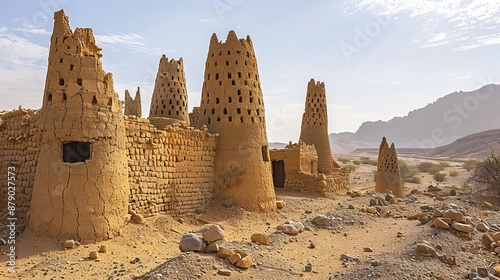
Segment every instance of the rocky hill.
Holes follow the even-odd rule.
[[[435,148],[426,153],[427,156],[439,157],[462,158],[476,158],[481,159],[487,156],[493,152],[500,153],[500,129],[495,129],[473,134],[459,139],[450,144]]]

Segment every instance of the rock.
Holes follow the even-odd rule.
[[[314,243],[313,243],[311,240],[308,248],[314,249],[316,247]]]
[[[211,225],[203,230],[202,232],[202,236],[204,240],[208,242],[212,242],[218,240],[222,240],[224,237],[224,230],[218,225]]]
[[[379,260],[371,260],[370,262],[371,266],[378,267],[376,266],[381,266],[382,264],[383,263]]]
[[[139,257],[137,257],[135,258],[128,263],[132,264],[135,264],[140,262],[141,261]]]
[[[456,196],[457,194],[456,189],[455,191],[454,189],[450,191],[450,196]]]
[[[500,247],[495,247],[493,251],[494,253],[499,254],[500,254]]]
[[[235,249],[234,252],[234,253],[238,253],[241,257],[242,258],[243,258],[249,255],[248,253],[244,251],[239,249]]]
[[[436,254],[436,250],[430,245],[426,243],[417,243],[415,249],[420,255],[428,257],[434,257]]]
[[[224,198],[222,202],[225,207],[231,207],[234,203],[234,199],[232,198],[226,198],[225,200]]]
[[[480,224],[479,222],[476,226],[476,229],[483,232],[487,232],[491,230],[490,229],[488,225],[482,222]]]
[[[429,192],[438,192],[442,191],[442,189],[436,186],[430,185],[427,190]]]
[[[477,270],[478,274],[482,277],[487,277],[489,274],[488,268],[484,267],[478,267]]]
[[[222,268],[218,270],[218,274],[220,275],[227,276],[231,276],[232,271],[228,269],[222,269]]]
[[[373,252],[373,249],[370,247],[364,247],[363,250],[365,252]]]
[[[330,218],[322,214],[313,218],[312,222],[320,226],[328,224],[330,222]]]
[[[72,249],[75,248],[75,241],[73,240],[66,240],[64,243],[64,248],[68,249]]]
[[[390,199],[389,203],[391,204],[395,204],[400,200],[396,197],[394,197]]]
[[[288,224],[282,226],[282,232],[283,232],[290,235],[298,235],[299,231],[298,230],[295,226]]]
[[[401,232],[397,232],[397,233],[396,237],[399,238],[403,237],[403,234]]]
[[[202,250],[204,246],[204,240],[200,237],[197,235],[193,233],[187,233],[182,236],[179,246],[179,248],[181,252],[194,251],[198,252],[202,251]]]
[[[140,224],[144,223],[144,218],[142,214],[138,214],[134,216],[133,215],[134,222],[138,224]]]
[[[309,263],[305,265],[305,267],[304,271],[307,272],[311,272],[312,270],[312,265]]]
[[[491,208],[493,206],[490,202],[486,201],[485,200],[482,204],[483,207],[487,208]]]
[[[341,255],[340,259],[343,261],[359,261],[359,258],[357,256],[353,256],[348,254],[346,254],[345,253]]]
[[[484,235],[483,233],[481,240],[482,244],[485,249],[490,250],[491,248],[491,244],[494,242],[492,238],[489,234],[485,233]]]
[[[474,228],[470,225],[458,223],[453,223],[452,226],[455,230],[466,233],[468,233],[472,232]]]
[[[241,255],[237,253],[233,253],[229,258],[228,260],[231,264],[235,265],[238,261],[242,259]]]
[[[107,244],[102,244],[101,246],[100,244],[99,253],[107,253],[109,252],[109,248]]]
[[[227,246],[227,242],[223,239],[219,240],[217,240],[209,243],[206,248],[205,251],[205,253],[216,253],[219,251],[220,247],[224,247]]]
[[[229,257],[234,254],[234,251],[225,247],[219,247],[219,251],[218,249],[217,254],[219,257],[224,259]]]
[[[500,264],[497,264],[493,266],[493,269],[497,275],[500,275]]]
[[[377,203],[376,199],[372,198],[371,198],[369,202],[370,207],[371,206],[375,206]]]
[[[371,207],[366,207],[366,212],[373,214],[377,214],[378,212],[375,207],[373,207],[369,206]]]
[[[353,205],[351,204],[349,204],[348,207],[348,209],[355,209]]]
[[[388,194],[385,196],[385,200],[388,202],[390,202],[391,199],[395,198],[395,196],[391,194]]]
[[[434,209],[432,216],[435,217],[442,217],[442,212],[436,209],[435,211]]]
[[[237,267],[247,269],[251,267],[253,262],[252,256],[248,255],[239,260],[235,265]]]
[[[96,251],[91,251],[89,254],[89,259],[94,260],[98,259],[99,257],[99,253]]]
[[[185,222],[186,221],[182,218],[178,218],[177,221],[178,222],[181,224],[184,224]]]
[[[131,209],[129,211],[128,209],[128,214],[132,216],[132,218],[136,216],[137,215],[136,211],[135,211]]]
[[[299,233],[303,232],[305,227],[304,226],[301,222],[292,221],[288,221],[287,224],[293,225],[299,232]]]
[[[430,220],[429,216],[423,216],[418,219],[421,224],[425,224],[429,222]]]
[[[268,245],[269,243],[268,237],[264,234],[260,233],[256,233],[251,236],[251,240],[252,242],[256,242],[264,245]]]
[[[435,218],[432,224],[434,226],[441,229],[450,229],[450,225],[444,221],[440,218]]]
[[[277,200],[276,203],[277,209],[281,209],[285,207],[285,205],[284,201],[280,200]]]
[[[465,220],[465,219],[464,215],[460,212],[456,210],[451,209],[447,209],[443,214],[444,219],[445,218],[449,218],[453,220],[453,221],[460,222],[464,222]]]
[[[418,214],[414,214],[406,217],[408,218],[406,219],[411,220],[418,219],[424,216],[428,216],[430,214],[426,213],[416,213]]]
[[[497,232],[495,233],[491,236],[494,242],[500,241],[500,232]]]

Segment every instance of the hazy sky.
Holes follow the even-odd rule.
[[[266,118],[269,141],[297,142],[308,80],[312,78],[326,83],[330,132],[356,131],[363,121],[387,120],[424,106],[451,92],[473,90],[489,83],[500,83],[500,1],[475,0],[463,1],[420,1],[372,0],[344,1],[317,0],[313,1],[252,1],[248,0],[168,1],[118,1],[18,0],[14,1],[2,1],[0,13],[0,110],[17,108],[21,104],[26,108],[40,108],[46,71],[49,42],[53,24],[53,11],[64,9],[70,20],[71,27],[89,27],[93,29],[98,44],[102,49],[104,70],[114,74],[115,89],[123,100],[125,88],[134,94],[137,86],[141,87],[143,113],[147,115],[158,64],[162,53],[171,58],[184,58],[190,108],[199,105],[205,60],[211,35],[215,32],[220,40],[225,40],[229,30],[235,30],[238,37],[251,36],[254,44],[266,108]]]

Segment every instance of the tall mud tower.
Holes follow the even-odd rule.
[[[189,126],[188,103],[185,76],[182,57],[178,60],[171,59],[170,61],[163,55],[160,60],[160,61],[151,102],[149,118],[171,118],[186,122]]]
[[[233,198],[236,204],[252,211],[268,211],[276,209],[276,205],[266,131],[264,106],[257,65],[252,42],[249,36],[245,39],[238,39],[234,31],[230,31],[225,42],[219,42],[215,33],[211,38],[206,65],[200,106],[198,126],[207,125],[209,132],[214,133],[219,133],[220,137],[217,145],[216,156],[216,182],[219,187],[219,196],[223,198]]]
[[[375,191],[383,193],[391,193],[398,197],[403,197],[402,179],[401,179],[397,155],[396,150],[394,144],[389,147],[385,137],[383,137],[380,147],[377,167]]]
[[[125,104],[124,115],[133,115],[140,118],[142,115],[142,107],[141,102],[140,87],[138,87],[136,93],[135,98],[132,98],[128,90],[125,90]]]
[[[331,174],[334,169],[340,167],[333,159],[331,152],[328,134],[328,126],[327,107],[325,87],[324,83],[317,82],[317,84],[313,78],[308,82],[305,110],[303,114],[302,121],[300,139],[309,145],[314,145],[317,151],[318,157],[318,172],[327,175]]]
[[[123,116],[117,94],[114,90],[112,75],[103,71],[100,59],[100,48],[96,46],[92,30],[88,28],[78,28],[72,33],[67,17],[62,10],[54,14],[55,22],[51,42],[45,88],[39,126],[42,133],[41,146],[35,177],[29,220],[29,226],[37,234],[61,240],[70,238],[86,242],[105,240],[117,235],[123,225],[128,206],[128,187],[127,160],[125,152],[125,132]]]

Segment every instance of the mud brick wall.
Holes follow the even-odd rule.
[[[168,126],[163,130],[159,130],[146,119],[130,117],[125,117],[129,174],[130,199],[129,208],[147,216],[157,213],[165,213],[173,215],[177,215],[194,212],[195,210],[204,208],[214,196],[215,152],[217,137],[205,131],[191,128],[183,128],[179,125]]]
[[[313,174],[307,173],[300,171],[296,173],[287,174],[285,181],[286,189],[291,190],[310,193],[317,193],[323,196],[329,197],[334,195],[338,191],[343,190],[348,188],[349,184],[349,174],[347,170],[343,169],[338,169],[340,170],[334,171],[338,174],[327,176],[323,174]]]
[[[0,191],[0,212],[7,208],[7,197],[8,187],[7,174],[9,166],[15,166],[15,176],[16,194],[15,198],[16,212],[18,229],[22,230],[26,223],[26,216],[30,206],[31,196],[33,188],[35,171],[39,152],[39,143],[40,139],[36,122],[38,118],[38,111],[21,109],[2,113],[0,113]]]

